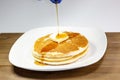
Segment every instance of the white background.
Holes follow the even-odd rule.
[[[61,4],[59,6],[59,12],[60,22],[61,26],[89,26],[100,27],[106,32],[120,32],[120,0],[63,0]],[[5,32],[24,32],[34,28],[46,26],[56,26],[56,20],[55,9],[55,5],[50,2],[50,0],[0,0],[0,33]]]

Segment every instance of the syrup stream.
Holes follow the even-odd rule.
[[[57,28],[58,32],[58,36],[59,34],[60,31],[59,30],[60,27],[59,22],[59,15],[58,8],[58,4],[56,4],[56,14],[57,26],[58,30]]]

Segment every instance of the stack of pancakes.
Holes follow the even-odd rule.
[[[53,65],[58,65],[71,63],[77,60],[84,55],[85,55],[86,51],[87,53],[88,46],[88,42],[87,38],[79,33],[73,32],[64,32],[61,34],[60,35],[56,35],[61,37],[56,37],[56,39],[52,38],[51,39],[52,34],[49,34],[38,39],[36,41],[34,45],[33,54],[33,58],[34,56],[35,61],[46,64]],[[61,41],[59,41],[57,40],[61,39]],[[62,34],[64,33],[64,35],[62,35]],[[63,37],[63,41],[62,39]]]

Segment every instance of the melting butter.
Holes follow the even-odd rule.
[[[69,37],[66,33],[60,32],[62,33],[54,33],[50,35],[50,38],[54,41],[59,43],[64,41],[68,39]]]

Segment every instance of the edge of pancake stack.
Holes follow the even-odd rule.
[[[57,65],[68,64],[76,61],[83,56],[84,56],[88,49],[88,42],[87,38],[79,33],[75,32],[61,32],[63,33],[55,34],[49,34],[39,38],[40,39],[37,39],[34,45],[33,53],[32,53],[35,60],[36,61],[44,64],[53,65]]]

